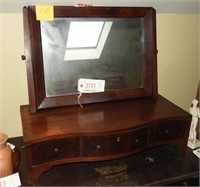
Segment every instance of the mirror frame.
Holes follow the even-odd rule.
[[[81,104],[95,103],[108,101],[144,97],[155,97],[158,95],[157,88],[157,57],[156,34],[156,11],[150,7],[84,7],[62,6],[54,6],[54,17],[82,17],[125,18],[142,18],[143,22],[142,24],[143,34],[142,38],[143,54],[143,87],[139,88],[129,89],[114,90],[97,93],[83,94],[81,97]],[[41,38],[40,21],[36,20],[35,6],[23,7],[24,34],[25,46],[25,55],[27,75],[28,89],[30,113],[34,113],[41,109],[74,105],[78,105],[78,95],[79,94],[48,97],[46,97],[45,90],[43,64],[42,49]]]

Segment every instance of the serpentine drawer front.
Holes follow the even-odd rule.
[[[33,163],[34,165],[39,164],[46,162],[57,160],[65,158],[70,158],[79,156],[79,138],[77,137],[69,137],[71,138],[66,138],[54,140],[47,141],[32,145],[32,153]]]
[[[28,106],[21,106],[22,123],[24,138],[24,147],[27,160],[26,160],[28,171],[28,183],[32,184],[36,181],[42,173],[50,169],[55,165],[60,164],[78,162],[108,160],[120,158],[134,154],[147,149],[159,146],[166,145],[175,147],[180,155],[184,155],[186,149],[190,126],[191,116],[164,98],[160,96],[158,98],[125,100],[120,102],[91,104],[82,108],[77,106],[60,108],[41,111],[35,114],[30,114]]]
[[[84,137],[83,142],[84,140],[83,146],[84,144],[84,156],[102,156],[118,154],[128,152],[134,150],[134,149],[144,147],[147,143],[148,128],[144,128],[144,129],[137,130],[129,132],[111,135],[100,136],[98,137],[94,136],[88,137]]]

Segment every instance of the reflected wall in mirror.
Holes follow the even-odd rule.
[[[25,7],[23,11],[24,15],[25,47],[29,95],[30,112],[35,112],[40,109],[78,104],[78,89],[77,87],[79,78],[105,80],[105,91],[101,93],[82,94],[81,103],[91,103],[133,98],[140,97],[155,97],[157,93],[156,51],[155,14],[155,10],[151,8],[117,7],[86,7],[82,8],[61,6],[54,7],[55,16],[53,21],[36,21],[35,6]]]

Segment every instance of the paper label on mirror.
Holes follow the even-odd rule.
[[[82,78],[78,80],[78,91],[82,93],[88,93],[103,92],[105,91],[105,80],[89,79],[84,79]]]
[[[44,20],[53,21],[54,19],[54,9],[53,5],[36,5],[36,20]]]

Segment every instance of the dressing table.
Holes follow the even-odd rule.
[[[23,141],[26,159],[29,185],[35,183],[41,174],[54,166],[67,163],[100,161],[117,159],[129,156],[151,148],[162,146],[170,146],[175,147],[179,155],[183,156],[186,150],[191,118],[189,114],[157,93],[157,85],[156,11],[152,8],[144,7],[78,7],[54,6],[54,21],[36,20],[35,6],[29,6],[23,8],[24,20],[25,55],[29,96],[29,104],[20,107],[23,133]],[[78,23],[97,24],[100,29],[95,44],[87,44],[71,46],[68,42],[71,36],[72,25]],[[80,78],[105,81],[105,88],[103,92],[82,93],[81,98],[78,90],[78,82]],[[83,37],[83,28],[79,34]]]

